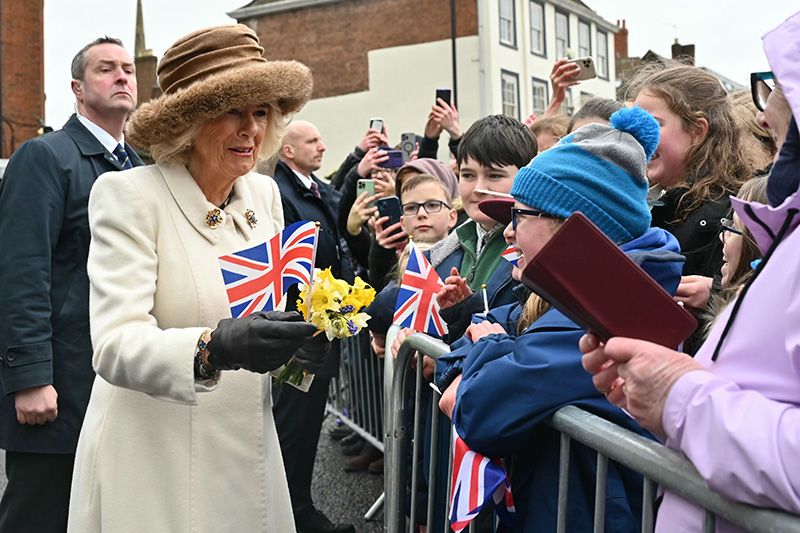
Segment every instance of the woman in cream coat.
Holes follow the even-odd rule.
[[[166,52],[158,69],[163,95],[134,113],[126,133],[130,142],[149,151],[158,164],[100,176],[93,189],[88,207],[92,237],[88,268],[91,283],[90,312],[96,378],[78,446],[69,517],[69,532],[220,532],[295,531],[282,460],[271,411],[269,378],[262,373],[283,364],[297,349],[311,351],[313,325],[277,313],[232,320],[217,257],[264,242],[283,227],[279,190],[271,178],[250,172],[258,156],[276,148],[284,115],[299,109],[312,94],[309,69],[295,62],[267,62],[252,30],[240,25],[204,29],[181,39]]]

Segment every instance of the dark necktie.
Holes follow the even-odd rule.
[[[129,169],[134,168],[127,153],[122,144],[118,144],[113,153],[121,165],[123,169]]]
[[[321,195],[319,189],[318,184],[312,180],[310,187],[311,192],[319,199],[321,199]]]

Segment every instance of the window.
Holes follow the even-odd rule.
[[[579,21],[578,28],[578,57],[583,58],[592,56],[591,47],[591,28],[589,23],[584,21]]]
[[[535,54],[546,56],[545,39],[544,4],[537,1],[530,1],[530,30],[531,52]]]
[[[562,112],[568,116],[572,116],[575,110],[574,105],[572,90],[567,88],[565,92],[565,99],[562,105]]]
[[[609,75],[608,48],[608,36],[606,32],[598,31],[597,34],[597,73],[600,78],[608,79]]]
[[[546,109],[548,104],[548,85],[547,81],[535,78],[531,78],[532,94],[532,113],[540,117]]]
[[[499,0],[499,12],[500,34],[500,43],[512,47],[516,48],[516,35],[515,12],[515,0]]]
[[[555,30],[556,52],[556,59],[567,57],[567,50],[569,46],[569,38],[568,15],[561,12],[555,12],[555,18],[556,26]]]
[[[519,121],[519,79],[517,74],[508,71],[502,70],[501,75],[502,112],[506,115],[515,118]]]

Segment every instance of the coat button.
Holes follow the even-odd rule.
[[[705,220],[700,220],[699,224],[701,228],[702,227],[705,227],[707,225],[707,221]]]
[[[6,356],[6,360],[10,362],[13,362],[16,358],[16,354],[13,352],[8,352]]]

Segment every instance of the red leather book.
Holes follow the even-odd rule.
[[[575,212],[562,226],[525,268],[522,274],[522,282],[558,309],[577,324],[594,333],[603,341],[615,336],[630,337],[650,341],[674,349],[696,329],[698,323],[689,312],[675,302],[670,295],[589,220],[581,213]]]

